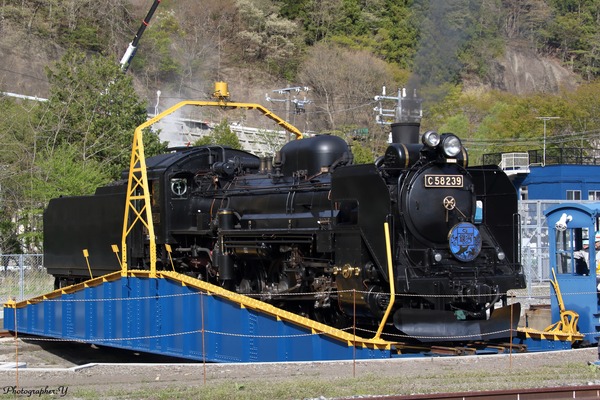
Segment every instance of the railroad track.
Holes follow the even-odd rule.
[[[0,329],[0,338],[3,337],[10,337],[14,335],[10,332],[10,331],[2,329]]]
[[[575,399],[600,399],[600,385],[590,385],[588,386],[577,386],[529,389],[521,389],[501,390],[477,392],[443,393],[420,395],[385,396],[379,397],[369,397],[369,400],[416,400],[420,399],[437,400],[552,400]],[[342,398],[338,400],[350,400],[350,398]]]

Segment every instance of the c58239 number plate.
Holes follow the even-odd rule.
[[[424,186],[428,188],[452,188],[456,187],[461,188],[463,187],[463,175],[424,175]]]

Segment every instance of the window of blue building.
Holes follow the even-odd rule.
[[[566,193],[566,199],[569,200],[581,200],[581,191],[579,190],[567,190]]]
[[[588,200],[592,200],[595,201],[600,200],[600,190],[591,190],[589,191],[588,192]]]

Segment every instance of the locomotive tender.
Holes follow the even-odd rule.
[[[461,341],[505,337],[519,315],[519,308],[508,311],[506,291],[526,286],[519,260],[517,204],[517,193],[505,174],[497,166],[467,167],[467,153],[458,136],[427,131],[419,142],[419,125],[399,123],[393,126],[393,142],[374,164],[354,165],[350,147],[342,138],[326,135],[292,141],[284,145],[271,161],[243,151],[215,145],[186,148],[146,159],[159,268],[180,272],[271,303],[285,309],[337,327],[348,327],[353,318],[359,326],[369,329],[379,324],[392,298],[393,320],[384,329],[388,334],[414,337],[421,341]],[[109,248],[120,241],[126,200],[126,181],[102,187],[92,196],[64,197],[51,200],[44,214],[45,264],[57,288],[89,279],[90,272],[81,257],[81,249],[88,249],[93,277],[120,269]],[[130,269],[147,269],[149,257],[147,231],[138,227],[129,237]],[[394,280],[395,296],[390,293],[390,279]],[[389,227],[389,245],[384,227]],[[388,253],[393,267],[388,271]]]

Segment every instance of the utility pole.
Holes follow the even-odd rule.
[[[559,117],[555,117],[543,116],[541,117],[536,117],[536,119],[540,119],[543,120],[543,161],[542,166],[545,166],[546,164],[546,124],[548,120],[559,119],[561,118]]]
[[[378,106],[373,109],[376,113],[376,123],[382,125],[389,125],[402,122],[420,122],[422,117],[422,99],[417,96],[416,90],[413,90],[412,95],[407,94],[406,88],[398,89],[397,96],[390,96],[386,94],[386,87],[382,86],[382,95],[378,95],[374,97],[374,100],[379,102]],[[382,102],[387,100],[394,101],[395,105],[394,108],[383,108]]]
[[[381,125],[391,125],[391,130],[388,140],[391,143],[418,143],[420,124],[422,117],[422,104],[423,100],[417,96],[416,89],[413,89],[411,94],[407,92],[406,88],[398,89],[397,96],[390,96],[386,94],[386,87],[383,86],[381,95],[375,96],[374,100],[378,102],[378,106],[373,109],[376,113],[376,122]],[[383,102],[390,103],[391,100],[394,104],[394,108],[384,108]]]
[[[294,114],[300,114],[305,112],[305,106],[313,102],[311,100],[307,100],[305,96],[303,100],[300,100],[295,97],[291,100],[291,93],[299,94],[301,92],[307,92],[311,89],[307,87],[298,87],[287,87],[285,88],[272,90],[272,92],[282,95],[286,95],[286,99],[280,99],[272,98],[267,94],[265,96],[266,100],[270,102],[276,102],[285,103],[286,109],[286,120],[289,124],[290,120],[290,103],[294,103]],[[290,132],[287,132],[286,139],[289,143],[290,139]]]

